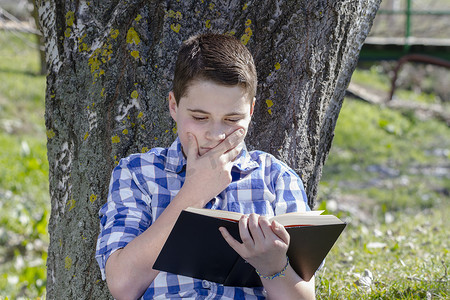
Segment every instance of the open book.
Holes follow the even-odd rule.
[[[188,208],[181,213],[158,257],[153,267],[158,270],[215,282],[230,286],[237,286],[254,287],[263,285],[254,268],[236,253],[223,238],[218,228],[225,227],[236,240],[240,241],[238,221],[243,215],[239,213],[219,210]],[[273,217],[271,220],[275,220],[284,226],[290,235],[290,245],[287,253],[292,267],[302,279],[309,281],[321,264],[343,230],[347,224],[332,215],[321,215],[320,211],[289,213]]]

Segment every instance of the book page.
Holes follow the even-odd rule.
[[[272,217],[269,219],[270,221],[275,220],[281,224],[285,226],[302,225],[311,225],[324,224],[321,222],[314,219],[321,215],[324,211],[322,210],[320,211],[294,212]],[[188,207],[190,208],[185,209],[186,211],[202,215],[218,218],[235,221],[239,221],[243,214],[242,213],[220,210],[214,210],[210,209],[198,208]],[[336,219],[338,218],[332,216]],[[329,224],[331,223],[324,223]]]
[[[221,210],[214,210],[210,209],[198,208],[188,207],[185,211],[196,213],[202,215],[218,218],[230,220],[239,221],[243,214],[237,212],[233,212]]]

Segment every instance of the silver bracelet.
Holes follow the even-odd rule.
[[[285,277],[285,272],[287,268],[289,265],[289,259],[286,255],[287,262],[284,268],[279,272],[275,274],[270,276],[262,275],[259,271],[255,269],[256,272],[260,278],[265,279],[272,280],[278,277]]]

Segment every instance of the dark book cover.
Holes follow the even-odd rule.
[[[230,286],[256,287],[262,285],[261,281],[254,268],[237,254],[224,239],[219,231],[219,227],[225,227],[236,240],[240,241],[238,223],[236,222],[197,214],[191,212],[183,211],[180,215],[158,257],[153,267],[158,270],[210,281]],[[290,245],[287,253],[293,268],[304,280],[309,281],[314,274],[345,227],[345,222],[340,224],[290,227],[286,228],[290,235]]]

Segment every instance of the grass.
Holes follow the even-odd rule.
[[[450,129],[443,123],[435,120],[421,121],[412,113],[403,113],[346,98],[337,124],[333,146],[323,171],[323,176],[319,188],[319,206],[349,222],[348,227],[328,256],[325,266],[316,274],[317,299],[445,299],[450,296],[448,279],[449,255],[448,234],[450,209],[448,204],[449,178]],[[45,77],[37,75],[39,66],[37,50],[26,45],[35,41],[33,36],[21,34],[17,36],[0,31],[0,82],[0,218],[0,299],[35,298],[45,296],[46,274],[45,262],[48,242],[47,226],[49,213],[48,178],[48,164],[46,158],[46,139],[44,121],[44,103]],[[373,88],[387,91],[389,79],[374,67],[368,70],[358,70],[354,79],[373,83]],[[411,91],[399,90],[398,95],[412,95]],[[364,276],[367,269],[373,275],[371,280]],[[421,95],[427,99],[431,95]]]
[[[384,72],[382,67],[377,65],[372,65],[371,67],[363,69],[356,69],[352,76],[352,81],[358,84],[368,85],[369,82],[371,88],[378,90],[385,92],[390,92],[390,79],[382,73]]]
[[[449,294],[448,271],[449,262],[448,243],[448,234],[446,230],[450,225],[447,217],[450,212],[449,206],[445,206],[441,209],[426,209],[414,215],[400,214],[390,223],[364,224],[353,225],[350,221],[349,227],[342,236],[329,255],[324,269],[318,272],[318,299],[428,299],[448,299]],[[364,277],[365,270],[369,270],[373,277],[365,286],[360,284],[361,277]]]
[[[378,204],[385,204],[389,210],[403,210],[408,208],[419,209],[442,203],[445,195],[450,189],[450,179],[448,175],[450,152],[450,130],[443,122],[432,120],[424,122],[419,120],[412,115],[402,113],[385,108],[374,106],[364,102],[347,99],[344,103],[337,124],[332,149],[324,169],[321,185],[325,198],[337,193],[336,189],[348,193],[353,192],[366,197],[377,199]],[[447,173],[440,174],[441,170]]]
[[[48,165],[46,151],[46,138],[44,122],[44,105],[45,77],[36,75],[39,71],[39,58],[37,50],[26,45],[35,43],[32,35],[16,34],[0,31],[0,83],[0,156],[0,297],[21,298],[34,298],[44,295],[46,283],[46,263],[48,239],[47,227],[49,214],[48,173]]]
[[[332,148],[324,168],[319,190],[319,208],[338,215],[349,222],[348,227],[329,254],[324,268],[317,273],[317,299],[449,299],[450,290],[448,269],[450,265],[448,235],[450,208],[449,204],[450,180],[450,129],[445,123],[435,120],[420,121],[413,113],[403,113],[352,99],[346,99],[338,119]],[[386,81],[376,73],[372,81],[381,84]],[[402,90],[400,95],[411,95],[412,91]],[[432,96],[424,94],[423,98]]]

